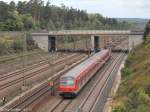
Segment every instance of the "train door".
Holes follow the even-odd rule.
[[[80,79],[78,79],[78,90],[80,90],[81,86],[82,88],[83,82],[83,77],[80,77]]]

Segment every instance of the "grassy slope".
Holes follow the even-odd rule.
[[[150,112],[150,48],[146,48],[145,45],[142,45],[137,48],[136,48],[135,52],[131,53],[128,58],[126,63],[126,67],[122,70],[122,82],[117,94],[115,98],[113,104],[113,108],[114,106],[113,112]]]

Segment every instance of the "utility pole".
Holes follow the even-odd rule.
[[[72,38],[73,42],[73,48],[75,51],[75,42],[74,37]]]
[[[129,38],[130,40],[129,36],[130,35],[127,36],[128,40],[128,48],[130,54],[130,42]]]
[[[68,47],[67,48],[68,41],[68,37],[66,35],[65,40],[65,50],[67,53],[67,49]]]
[[[25,74],[25,70],[26,64],[25,65],[26,61],[26,57],[27,49],[26,37],[26,35],[27,37],[26,32],[24,32],[23,37],[23,50],[22,54],[23,64],[23,71],[22,75],[23,79],[23,86],[27,85],[26,84]]]

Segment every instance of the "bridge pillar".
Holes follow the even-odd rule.
[[[99,36],[96,36],[92,35],[91,38],[91,45],[92,49],[94,52],[98,52],[99,50]]]
[[[44,51],[48,52],[48,35],[32,35],[32,37],[35,42],[38,46],[38,47]]]
[[[51,52],[56,51],[56,37],[54,36],[50,36],[49,34],[48,39],[48,51]]]

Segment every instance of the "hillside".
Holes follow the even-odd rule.
[[[145,26],[148,21],[148,19],[134,18],[118,18],[116,19],[120,22],[125,22],[123,21],[130,23],[132,23],[133,27],[131,28],[138,30],[144,30]]]
[[[125,67],[122,71],[122,82],[116,95],[113,102],[113,108],[112,112],[150,112],[150,21],[148,25],[147,24],[146,32],[147,32],[144,39],[145,39],[143,44],[139,46],[133,51],[130,53],[126,62]]]
[[[145,23],[145,25],[148,21],[148,19],[135,18],[117,18],[117,20],[121,22],[125,21],[130,22],[141,23]]]

